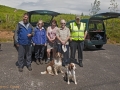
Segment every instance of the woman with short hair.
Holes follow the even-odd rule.
[[[54,58],[54,55],[56,51],[56,30],[58,29],[57,25],[57,21],[56,20],[52,20],[51,24],[52,25],[48,27],[47,30],[47,40],[48,38],[47,43],[47,57],[46,64],[50,61],[51,53],[51,49],[52,51],[52,55],[53,53],[52,58]]]

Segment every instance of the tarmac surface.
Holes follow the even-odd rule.
[[[24,66],[23,72],[19,72],[18,69],[17,65],[16,67],[17,57],[17,52],[15,48],[13,47],[13,43],[12,42],[8,43],[1,43],[0,58],[0,90],[120,90],[120,46],[107,44],[103,46],[103,48],[99,50],[93,47],[91,47],[88,49],[84,51],[84,54],[83,67],[79,67],[76,63],[77,70],[76,71],[77,85],[75,85],[72,81],[69,86],[66,81],[65,82],[62,76],[64,74],[60,73],[59,74],[59,75],[52,76],[47,74],[45,75],[41,75],[40,72],[45,70],[46,64],[40,65],[36,65],[36,64],[33,60],[32,65],[32,71],[27,71],[29,70],[25,67]],[[62,67],[63,71],[65,71],[65,67]],[[77,58],[77,52],[76,54],[76,60]]]

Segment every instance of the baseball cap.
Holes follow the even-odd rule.
[[[81,16],[80,15],[76,15],[75,17],[76,19],[79,18],[79,20]]]

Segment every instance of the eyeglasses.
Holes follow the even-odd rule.
[[[60,23],[63,24],[67,24],[65,23]]]

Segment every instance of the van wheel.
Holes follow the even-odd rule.
[[[95,45],[95,47],[99,49],[103,47],[103,45]]]

